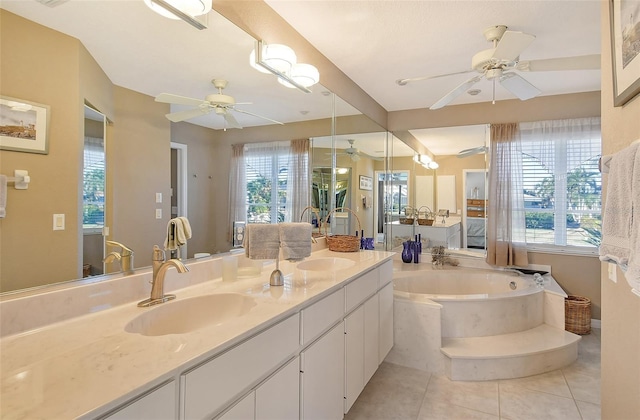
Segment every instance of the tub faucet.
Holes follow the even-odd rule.
[[[165,295],[163,290],[164,288],[164,281],[167,270],[171,267],[175,267],[178,273],[185,273],[189,271],[187,267],[179,259],[170,259],[165,261],[165,253],[156,245],[154,245],[152,261],[152,269],[153,273],[151,282],[152,284],[151,294],[150,298],[138,303],[138,307],[146,307],[166,302],[170,300],[175,299],[175,295],[169,294]]]

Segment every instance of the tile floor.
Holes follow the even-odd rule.
[[[346,420],[373,419],[387,420],[396,419],[420,420],[429,419],[478,419],[541,420],[600,419],[600,329],[592,329],[591,334],[583,336],[579,344],[577,361],[566,368],[539,375],[519,379],[478,382],[467,382],[451,381],[444,375],[434,374],[385,362],[380,367],[345,417]]]

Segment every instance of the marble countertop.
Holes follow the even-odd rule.
[[[256,305],[245,315],[231,320],[219,326],[212,325],[188,333],[159,336],[146,336],[125,332],[125,326],[138,315],[155,308],[138,308],[135,301],[98,312],[77,317],[33,330],[0,339],[1,395],[0,419],[29,418],[75,418],[87,415],[97,415],[124,402],[143,391],[173,378],[187,366],[193,366],[205,360],[285,318],[307,305],[340,288],[345,282],[391,258],[394,253],[377,251],[340,253],[322,250],[313,253],[310,258],[337,257],[353,260],[355,265],[335,272],[299,270],[294,263],[280,262],[280,269],[285,277],[285,287],[269,287],[269,276],[275,265],[266,265],[259,277],[242,279],[232,282],[222,282],[220,278],[172,291],[179,299],[214,293],[240,293],[255,298]]]

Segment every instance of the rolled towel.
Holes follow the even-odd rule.
[[[312,232],[312,225],[308,223],[279,223],[280,233],[280,242],[284,259],[293,261],[300,260],[311,255]]]
[[[277,259],[280,248],[280,235],[278,225],[274,224],[247,224],[246,226],[243,244],[246,256],[251,259]]]
[[[639,145],[635,143],[612,156],[610,165],[611,169],[608,177],[606,203],[603,214],[602,231],[602,240],[599,250],[600,260],[617,263],[625,271],[629,262],[632,218],[632,178],[635,173],[634,168],[635,160]]]

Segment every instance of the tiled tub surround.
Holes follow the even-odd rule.
[[[576,360],[579,336],[564,331],[564,299],[566,295],[550,274],[543,276],[547,282],[543,290],[536,287],[531,276],[497,271],[477,259],[461,258],[461,267],[434,268],[430,263],[404,264],[395,257],[394,262],[394,319],[395,345],[385,361],[434,373],[445,373],[454,380],[484,380],[513,378],[546,372],[563,367]],[[510,291],[508,285],[513,280],[517,285],[516,290]],[[530,267],[537,269],[550,271],[550,267]],[[477,287],[478,282],[484,284],[484,291]]]
[[[125,332],[125,326],[138,315],[155,308],[138,308],[135,303],[149,296],[148,272],[97,283],[53,287],[49,293],[35,292],[5,296],[0,304],[3,336],[0,342],[1,389],[2,401],[0,417],[4,419],[25,418],[90,418],[106,413],[143,392],[177,377],[191,366],[195,366],[298,312],[303,308],[342,288],[346,283],[391,258],[391,253],[375,251],[342,253],[320,250],[312,254],[311,258],[337,257],[352,259],[356,263],[351,267],[334,272],[298,270],[294,263],[281,262],[280,268],[285,276],[285,287],[269,287],[269,276],[275,264],[266,265],[259,277],[240,279],[234,282],[221,282],[221,258],[198,260],[187,265],[191,272],[179,275],[172,269],[167,273],[165,292],[177,294],[177,300],[213,293],[239,293],[255,298],[256,305],[245,315],[218,326],[213,325],[187,333],[152,337]]]

